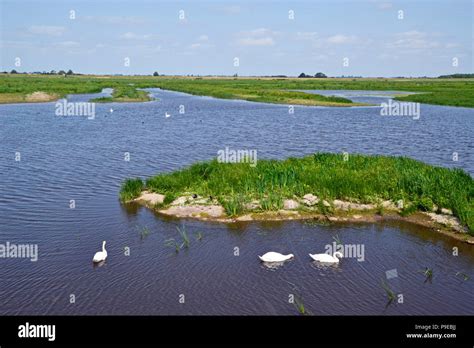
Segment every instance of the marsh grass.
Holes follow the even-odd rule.
[[[90,100],[93,102],[103,103],[112,102],[141,102],[150,101],[151,99],[147,91],[138,90],[133,86],[125,86],[115,87],[112,93],[111,97],[103,97],[97,98]]]
[[[381,285],[386,294],[388,301],[387,305],[391,304],[395,299],[396,297],[396,295],[386,282],[382,279]]]
[[[456,275],[456,277],[461,276],[464,281],[465,281],[469,280],[469,276],[466,274],[462,272],[457,272]]]
[[[180,245],[174,238],[170,238],[170,239],[165,240],[165,245],[169,247],[171,247],[175,249],[175,253],[179,253],[180,249],[181,249]]]
[[[309,314],[305,307],[304,303],[301,297],[300,296],[294,295],[294,300],[293,304],[297,310],[300,315],[307,315]]]
[[[124,202],[131,200],[137,197],[141,194],[141,192],[143,189],[144,185],[143,181],[139,178],[135,178],[137,179],[126,179],[123,183],[121,187],[120,194],[120,200]]]
[[[151,233],[150,229],[146,226],[145,226],[140,229],[140,239],[144,239]]]
[[[146,181],[146,187],[153,191],[176,197],[183,195],[187,192],[195,192],[201,196],[213,196],[223,205],[228,215],[239,215],[243,210],[243,204],[255,199],[260,200],[262,210],[277,210],[283,207],[283,199],[301,197],[306,193],[314,193],[320,197],[318,208],[322,214],[330,214],[333,208],[324,206],[323,200],[348,199],[377,204],[382,200],[403,201],[407,203],[401,215],[408,215],[418,210],[428,210],[432,204],[452,210],[454,215],[474,234],[474,181],[469,174],[460,169],[452,169],[433,166],[405,157],[374,156],[351,154],[348,161],[344,161],[342,154],[318,153],[302,158],[289,158],[285,160],[259,160],[256,166],[252,167],[244,163],[220,163],[215,160],[197,163],[181,170],[152,177]],[[133,197],[138,191],[142,184],[126,181],[120,197]]]
[[[324,96],[302,92],[297,90],[377,90],[418,92],[419,94],[395,97],[396,100],[444,105],[474,107],[474,79],[374,79],[368,78],[348,79],[342,78],[320,79],[309,79],[287,78],[283,79],[255,78],[196,78],[174,77],[132,76],[97,76],[90,75],[65,77],[61,76],[30,75],[16,74],[1,74],[0,79],[0,102],[25,102],[25,96],[36,91],[42,91],[62,97],[68,94],[97,93],[104,88],[114,88],[117,97],[98,101],[143,101],[145,92],[135,89],[140,88],[160,88],[193,94],[228,99],[242,99],[252,101],[298,105],[352,106],[358,104],[344,98]]]
[[[430,282],[432,281],[433,275],[433,270],[431,268],[427,267],[425,267],[425,269],[420,271],[425,277],[425,282],[429,281]]]
[[[182,227],[177,226],[176,229],[181,239],[179,243],[177,239],[173,238],[172,238],[165,240],[165,244],[166,246],[174,248],[176,253],[178,253],[182,249],[188,249],[190,246],[190,239],[184,225],[180,226]],[[198,232],[197,236],[197,240],[201,241],[202,237],[202,236],[201,232]]]
[[[333,239],[337,246],[338,245],[342,245],[342,242],[339,236],[337,235],[332,237],[334,238]]]
[[[184,225],[180,228],[181,227],[176,227],[176,228],[180,235],[182,239],[182,243],[180,246],[180,248],[189,248],[190,244],[190,240],[187,233]]]

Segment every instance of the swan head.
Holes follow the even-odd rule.
[[[287,257],[289,259],[294,258],[294,254],[288,254]]]
[[[338,251],[334,253],[333,256],[339,258],[343,258],[343,254],[340,252]]]

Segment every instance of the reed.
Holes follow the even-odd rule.
[[[216,160],[200,162],[175,172],[162,174],[149,178],[146,182],[147,189],[174,197],[182,196],[187,192],[194,192],[204,197],[214,196],[224,207],[229,216],[238,215],[245,211],[245,202],[260,200],[262,210],[277,210],[282,208],[283,199],[290,199],[312,193],[320,197],[319,210],[324,214],[331,213],[332,208],[324,205],[322,200],[342,199],[377,204],[382,200],[389,200],[396,202],[402,199],[406,204],[401,215],[408,215],[416,211],[430,210],[434,205],[452,210],[454,215],[474,234],[474,179],[462,169],[452,169],[433,166],[405,157],[375,156],[351,154],[348,161],[344,161],[343,154],[317,153],[303,158],[291,158],[284,160],[259,160],[256,166],[252,167],[244,163],[220,163]],[[139,194],[141,182],[127,180],[122,187],[121,197],[131,198]]]
[[[126,179],[123,183],[121,187],[120,194],[120,200],[124,202],[127,201],[131,200],[137,197],[141,194],[141,192],[143,189],[144,185],[143,181],[139,178],[135,178],[137,179]]]

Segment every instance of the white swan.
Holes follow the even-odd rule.
[[[107,257],[107,252],[105,248],[106,242],[107,241],[103,241],[102,246],[102,251],[96,252],[93,258],[93,262],[99,262],[104,261]]]
[[[294,255],[292,254],[285,255],[275,252],[268,252],[261,256],[257,256],[264,262],[282,262],[290,259],[294,257]]]
[[[341,252],[335,252],[332,256],[328,254],[309,254],[309,255],[313,260],[321,262],[330,263],[339,263],[339,261],[338,257],[342,259],[343,255]]]

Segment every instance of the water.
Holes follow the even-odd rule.
[[[126,177],[147,177],[160,172],[175,170],[196,161],[214,158],[220,148],[258,149],[258,158],[282,158],[322,151],[406,155],[432,164],[462,168],[472,175],[474,171],[472,134],[474,126],[471,109],[422,105],[419,121],[408,117],[380,117],[378,107],[342,108],[296,107],[292,116],[286,106],[215,99],[153,89],[157,101],[133,104],[96,104],[96,119],[76,116],[56,117],[54,103],[0,105],[0,237],[0,243],[37,243],[40,257],[36,263],[26,259],[0,259],[0,314],[297,314],[296,308],[288,302],[290,294],[301,297],[308,311],[314,314],[474,314],[474,251],[472,246],[457,242],[420,227],[399,223],[314,226],[299,222],[224,224],[165,218],[137,205],[123,205],[117,200],[120,183]],[[322,253],[336,235],[345,243],[364,244],[365,262],[346,257],[338,267],[319,267],[311,262],[308,253]],[[267,269],[256,257],[270,250],[295,254],[295,259],[276,269]],[[398,277],[386,281],[393,290],[403,294],[404,303],[386,306],[387,299],[381,283],[386,271],[397,269]],[[177,254],[164,241],[179,237],[176,227],[183,224],[191,238],[190,248]],[[103,267],[92,267],[91,258],[100,249],[102,240],[106,240],[109,257]],[[433,269],[433,280],[427,283],[421,271],[427,266]],[[92,96],[70,96],[71,101],[84,101]],[[351,97],[352,98],[377,98],[378,102],[387,96]],[[452,161],[452,152],[459,152],[459,161]],[[452,256],[452,247],[459,247],[459,256]],[[468,274],[471,278],[465,281],[456,272]],[[146,237],[141,232],[145,226],[151,231]],[[179,114],[179,105],[185,105],[185,114]],[[15,161],[15,152],[20,152],[21,160]],[[71,199],[75,201],[75,209],[70,208]],[[204,237],[197,241],[198,231]],[[127,152],[131,161],[124,161]]]

